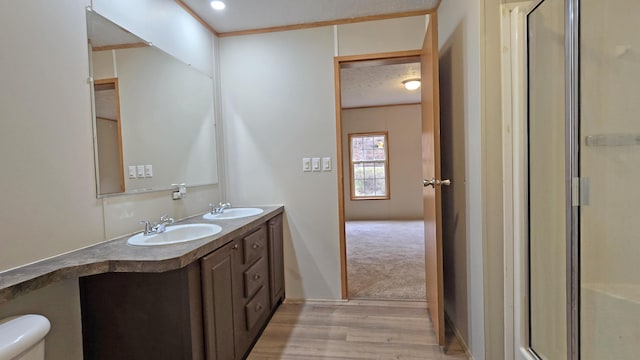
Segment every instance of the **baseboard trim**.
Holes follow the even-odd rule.
[[[460,332],[455,325],[445,310],[445,320],[447,324],[451,329],[452,330],[454,335],[460,344],[464,351],[465,355],[466,356],[468,360],[475,360],[473,356],[470,352],[466,342],[465,341]]]

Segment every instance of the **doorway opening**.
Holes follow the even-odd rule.
[[[422,197],[421,106],[421,89],[406,89],[403,82],[420,79],[420,51],[402,52],[336,58],[337,76],[340,96],[339,133],[340,196],[342,204],[341,225],[344,229],[343,278],[343,297],[351,299],[401,300],[426,301],[423,205]]]
[[[125,192],[125,188],[123,160],[122,135],[120,112],[119,89],[118,78],[94,80],[94,92],[96,127],[98,175],[99,179],[98,183],[99,187],[98,191],[100,195]]]
[[[419,59],[420,65],[421,88],[419,105],[421,122],[419,131],[421,139],[420,153],[421,157],[420,167],[422,172],[422,196],[422,206],[424,233],[423,239],[425,260],[423,269],[425,274],[426,299],[437,342],[441,346],[445,345],[444,305],[442,203],[442,188],[452,186],[452,179],[443,179],[441,169],[440,110],[439,52],[436,14],[430,14],[421,50],[354,56],[334,57],[334,69],[336,104],[337,153],[338,199],[342,298],[347,299],[349,295],[347,273],[347,247],[345,225],[345,193],[344,188],[345,180],[344,161],[343,118],[344,106],[342,96],[341,73],[343,64],[361,65],[367,61],[382,62],[386,61],[397,62],[407,58]],[[391,148],[393,148],[393,139],[390,139]]]

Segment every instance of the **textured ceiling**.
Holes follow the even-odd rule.
[[[225,0],[226,8],[221,11],[214,11],[210,5],[210,0],[181,0],[219,33],[310,23],[341,20],[370,16],[383,15],[429,10],[437,7],[439,0]]]
[[[361,107],[396,104],[419,103],[421,100],[421,94],[420,89],[413,91],[408,91],[404,87],[401,81],[412,78],[420,78],[420,62],[413,62],[411,63],[384,65],[363,66],[346,68],[342,68],[340,76],[341,86],[341,99],[343,108]]]

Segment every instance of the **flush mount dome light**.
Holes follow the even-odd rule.
[[[413,79],[409,79],[402,81],[402,83],[407,90],[412,91],[416,90],[421,87],[421,83],[420,79],[415,78]]]
[[[215,0],[213,1],[211,1],[210,6],[215,10],[223,10],[226,6],[224,2],[223,1]]]

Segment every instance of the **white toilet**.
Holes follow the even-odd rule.
[[[0,360],[44,360],[44,339],[50,329],[50,322],[45,316],[30,314],[28,315],[16,316],[0,320]]]

